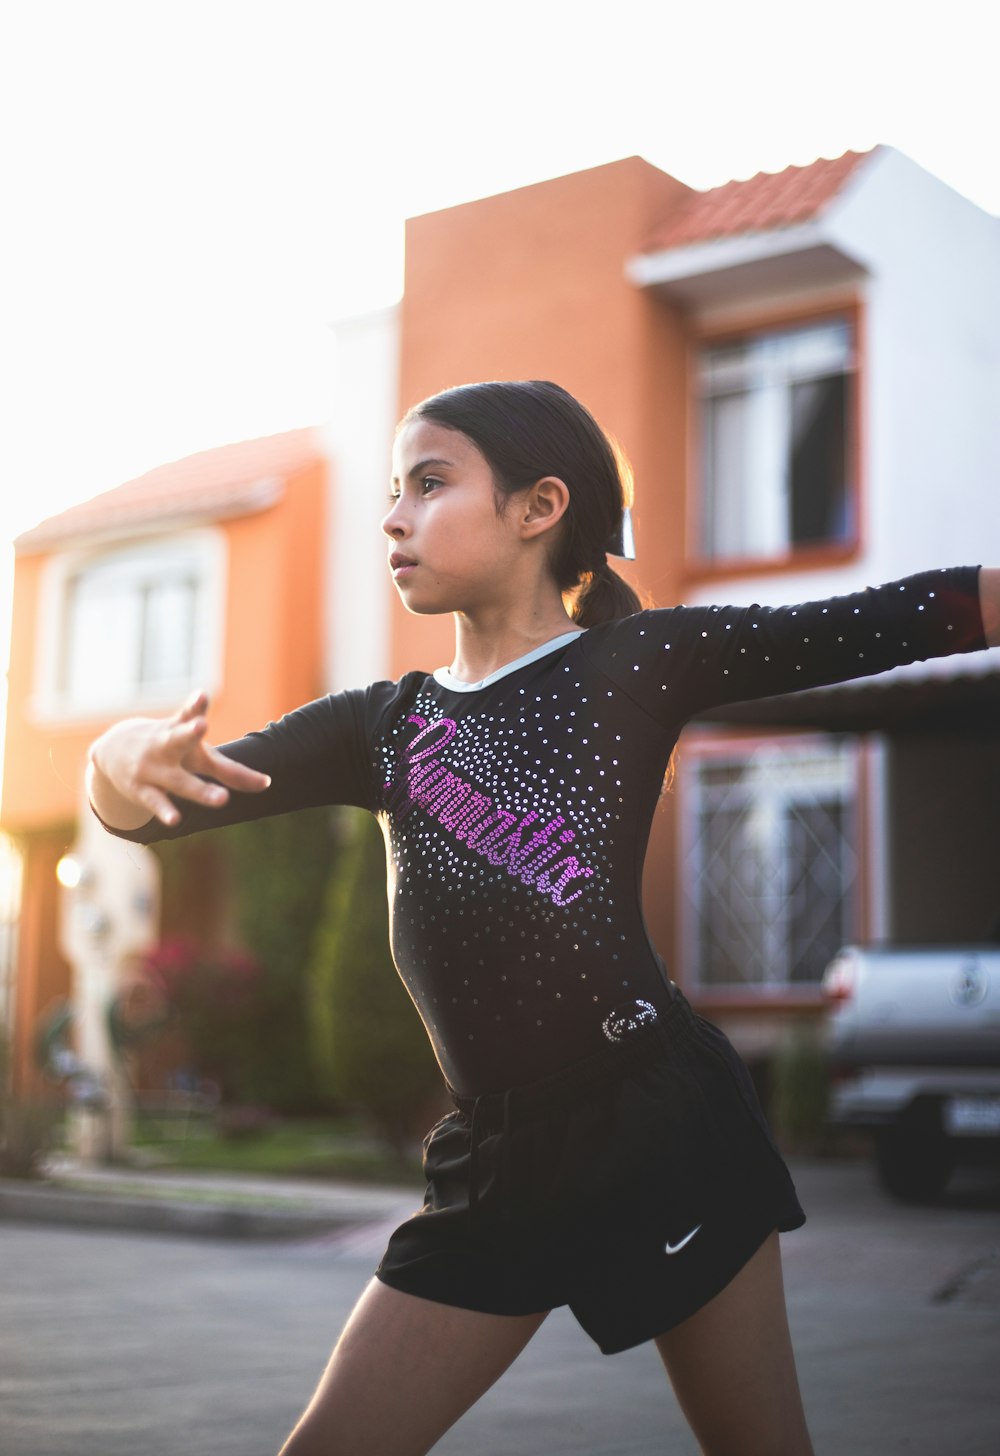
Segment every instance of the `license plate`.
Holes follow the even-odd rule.
[[[955,1097],[944,1106],[944,1123],[947,1133],[958,1136],[991,1136],[1000,1134],[1000,1097]]]

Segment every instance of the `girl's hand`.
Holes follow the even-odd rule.
[[[117,828],[134,829],[156,817],[169,827],[177,824],[181,816],[167,794],[216,808],[228,802],[228,788],[257,793],[269,787],[270,777],[231,760],[203,741],[208,728],[206,693],[197,693],[168,719],[131,718],[113,725],[91,745],[89,752],[88,787],[91,798],[102,819]],[[205,783],[197,774],[207,774],[220,781],[220,785]],[[146,811],[138,817],[135,810]]]
[[[1000,646],[1000,568],[984,568],[980,572],[979,582],[981,611],[987,643],[991,646]]]

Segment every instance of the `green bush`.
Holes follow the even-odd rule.
[[[772,1065],[771,1103],[777,1134],[790,1152],[817,1152],[823,1141],[828,1099],[828,1060],[817,1027],[800,1027],[790,1034],[776,1053]]]
[[[8,1038],[0,1028],[0,1177],[30,1178],[40,1175],[43,1159],[52,1147],[62,1114],[61,1106],[52,1101],[16,1099],[10,1091],[10,1056]]]
[[[308,1111],[321,1105],[307,1052],[308,965],[310,949],[322,908],[335,845],[331,811],[323,807],[234,826],[224,837],[231,864],[236,927],[240,939],[264,969],[269,1006],[266,1046],[258,1049],[261,1057],[260,1100],[277,1111]]]
[[[56,1132],[61,1118],[61,1110],[49,1102],[5,1099],[0,1140],[0,1176],[18,1178],[33,1178],[41,1175],[44,1159],[54,1145]]]
[[[310,1040],[314,1073],[331,1096],[343,1103],[362,1109],[395,1148],[401,1149],[424,1129],[442,1095],[442,1078],[416,1010],[393,965],[389,951],[384,849],[381,835],[369,816],[355,811],[343,814],[344,835],[313,947],[310,969]]]

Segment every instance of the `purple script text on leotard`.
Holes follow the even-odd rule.
[[[576,836],[561,814],[544,823],[533,810],[522,817],[498,807],[494,799],[475,790],[467,781],[449,770],[436,758],[457,732],[456,720],[444,717],[431,723],[418,714],[410,714],[407,721],[416,724],[419,732],[400,752],[394,778],[386,781],[387,810],[399,823],[417,806],[472,851],[564,907],[584,893],[582,887],[566,892],[573,881],[592,878],[594,871],[564,849]]]

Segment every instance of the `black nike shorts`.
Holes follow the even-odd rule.
[[[375,1274],[389,1286],[436,1302],[502,1315],[536,1314],[566,1304],[603,1353],[612,1354],[645,1342],[688,1318],[724,1288],[774,1229],[790,1231],[806,1221],[789,1173],[771,1135],[747,1069],[721,1030],[694,1012],[678,988],[672,987],[673,1001],[654,1024],[637,1027],[615,1045],[529,1086],[458,1102],[424,1139],[424,1206],[394,1232]]]

